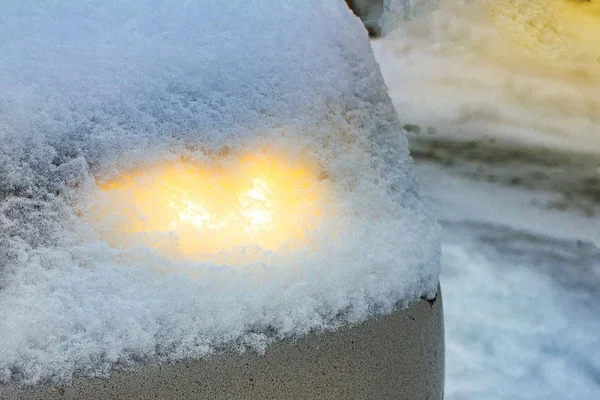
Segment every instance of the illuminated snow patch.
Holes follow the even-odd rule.
[[[293,247],[294,243],[303,241],[307,232],[315,225],[322,214],[319,185],[316,174],[307,167],[290,165],[281,160],[259,156],[247,156],[239,158],[219,159],[216,165],[202,166],[186,162],[173,162],[128,172],[100,185],[100,190],[93,193],[88,200],[90,209],[86,216],[103,240],[118,248],[130,247],[138,243],[155,247],[170,257],[190,257],[201,260],[212,260],[222,251],[230,250],[237,246],[255,246],[268,250],[276,251],[286,244]]]

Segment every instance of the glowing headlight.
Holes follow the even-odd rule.
[[[149,245],[168,255],[183,256],[204,259],[208,255],[237,246],[253,245],[270,250],[277,250],[282,245],[302,241],[306,231],[314,225],[321,212],[317,181],[309,168],[301,166],[291,166],[280,160],[263,157],[246,157],[209,167],[183,162],[176,162],[155,166],[149,169],[132,171],[116,179],[101,185],[91,212],[94,225],[101,236],[114,246]]]
[[[575,62],[586,62],[590,61],[600,63],[600,0],[497,0],[491,3],[492,19],[518,43],[532,52],[544,55],[552,59]]]

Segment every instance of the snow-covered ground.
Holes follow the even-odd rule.
[[[600,31],[586,30],[587,37],[569,35],[570,23],[589,9],[592,15],[599,2],[586,3],[524,0],[491,2],[475,0],[466,2],[440,0],[436,2],[421,1],[411,20],[399,20],[400,28],[387,37],[372,43],[401,120],[412,133],[411,146],[421,177],[437,207],[443,231],[441,280],[444,292],[446,337],[446,399],[600,399],[600,249],[600,65],[592,63],[600,47],[583,44],[600,37]]]
[[[600,394],[600,314],[597,305],[600,300],[600,250],[590,241],[599,235],[600,218],[583,216],[575,211],[543,210],[529,201],[551,195],[491,184],[457,176],[438,165],[424,164],[418,166],[437,204],[443,229],[441,280],[444,292],[446,339],[446,399],[597,399]]]

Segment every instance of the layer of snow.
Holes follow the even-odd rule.
[[[227,346],[262,348],[272,340],[336,326],[347,321],[359,321],[435,293],[439,270],[438,228],[430,209],[424,204],[398,122],[361,23],[339,0],[201,1],[106,1],[66,2],[10,0],[3,2],[0,18],[0,338],[0,382],[14,380],[26,383],[69,378],[73,373],[103,374],[112,366],[138,360],[201,357]],[[236,267],[166,259],[151,248],[116,249],[103,242],[75,211],[82,200],[97,190],[96,184],[128,169],[182,157],[208,163],[210,153],[226,147],[232,152],[261,150],[291,158],[306,154],[325,170],[322,186],[331,188],[324,225],[307,233],[307,245],[290,252],[270,253],[251,248],[234,250],[258,253],[260,261]],[[168,274],[156,274],[157,265]]]

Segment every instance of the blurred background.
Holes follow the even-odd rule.
[[[438,211],[443,232],[443,270],[441,280],[444,292],[446,332],[446,399],[600,399],[600,96],[600,0],[349,0],[365,21],[373,38],[372,46],[400,118],[409,137],[411,152],[426,188]]]

